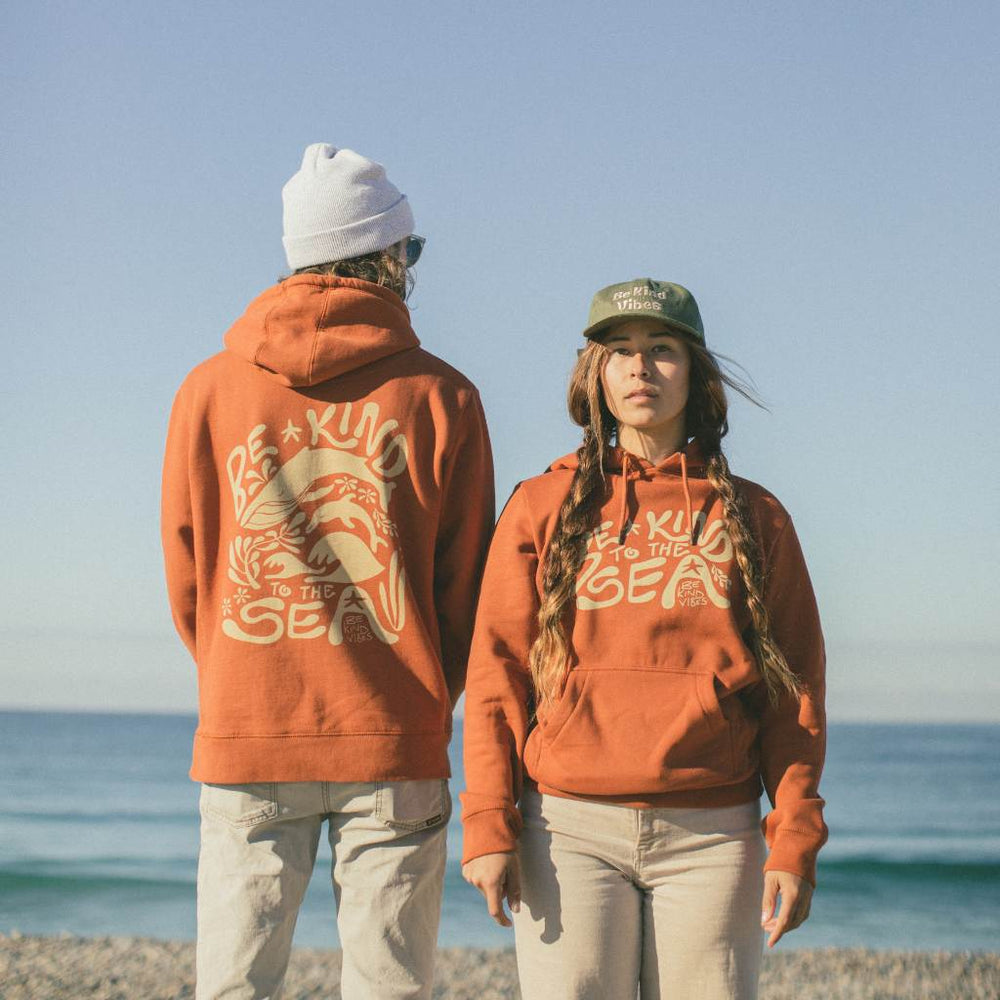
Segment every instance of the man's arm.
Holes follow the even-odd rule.
[[[486,421],[478,394],[473,391],[458,418],[457,437],[446,464],[435,553],[434,590],[442,652],[442,663],[453,706],[464,689],[469,649],[481,576],[494,524],[495,512],[493,463]]]
[[[196,625],[197,591],[193,516],[190,486],[189,452],[190,442],[189,406],[182,386],[175,399],[170,418],[164,459],[161,502],[161,535],[164,554],[167,589],[174,625],[192,656],[196,658]]]

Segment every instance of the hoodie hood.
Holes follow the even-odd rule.
[[[305,273],[286,279],[257,296],[226,334],[225,348],[268,372],[287,386],[300,387],[315,385],[397,353],[419,347],[419,341],[411,327],[407,307],[395,293],[383,287],[358,279]]]
[[[689,473],[707,464],[697,439],[692,439],[681,449],[658,462],[654,463],[626,451],[620,447],[609,448],[606,452],[604,466],[607,471],[620,474],[627,467],[627,476],[631,479],[647,479],[657,475],[680,475],[683,464]],[[572,452],[554,461],[546,471],[567,470],[575,471],[579,464],[577,453]]]
[[[632,523],[628,513],[631,505],[630,496],[633,483],[638,480],[651,480],[659,476],[679,476],[685,500],[686,514],[686,525],[689,543],[693,546],[697,545],[694,529],[693,511],[688,481],[689,474],[697,469],[699,478],[704,476],[705,458],[696,439],[692,439],[681,449],[656,463],[650,462],[619,447],[607,450],[603,466],[606,471],[613,474],[612,495],[620,492],[620,503],[616,529],[619,543],[623,543]],[[579,465],[578,455],[574,452],[558,459],[550,465],[548,471],[565,470],[575,471]]]

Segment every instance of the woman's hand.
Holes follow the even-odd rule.
[[[768,947],[772,948],[785,933],[798,927],[807,919],[810,909],[813,887],[808,881],[792,873],[781,871],[766,871],[765,875],[761,922],[763,929],[769,933]],[[780,910],[776,915],[775,911],[779,894],[781,898]]]
[[[520,870],[518,858],[513,852],[487,854],[474,859],[463,866],[462,873],[465,880],[477,888],[485,897],[490,914],[499,925],[507,927],[511,926],[511,921],[503,909],[503,900],[505,895],[511,912],[518,913],[520,908]]]

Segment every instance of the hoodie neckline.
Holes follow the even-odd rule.
[[[264,291],[254,299],[225,336],[225,348],[264,370],[283,384],[294,387],[311,386],[350,372],[388,356],[418,347],[419,341],[411,327],[409,312],[403,300],[389,289],[360,279],[327,275],[305,274],[292,276]]]
[[[605,468],[609,471],[619,473],[627,461],[629,471],[628,475],[630,479],[650,478],[656,475],[681,475],[685,467],[692,470],[706,465],[703,454],[697,439],[691,439],[681,448],[655,463],[617,446],[608,450],[605,459]]]
[[[630,486],[639,479],[650,480],[662,476],[679,476],[685,500],[686,525],[689,544],[694,548],[698,543],[694,533],[693,508],[689,485],[689,472],[703,468],[707,464],[697,439],[692,439],[680,449],[657,462],[651,462],[618,446],[607,450],[604,461],[604,469],[613,475],[612,498],[620,488],[621,494],[618,511],[616,536],[620,545],[624,544],[631,526],[628,514]],[[550,471],[557,469],[576,469],[579,463],[575,452],[558,460],[550,466]]]
[[[657,475],[673,475],[678,468],[685,501],[686,523],[689,546],[694,547],[698,544],[694,534],[693,508],[688,479],[689,465],[703,464],[698,442],[694,439],[680,449],[655,464],[620,447],[614,450],[620,453],[621,500],[619,510],[617,535],[619,544],[624,544],[632,523],[628,516],[629,485],[636,480],[651,478]]]

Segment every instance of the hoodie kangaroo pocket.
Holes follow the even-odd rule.
[[[656,668],[577,669],[570,672],[562,696],[542,728],[535,780],[578,794],[607,795],[659,792],[703,788],[726,783],[733,779],[731,736],[716,695],[714,674]]]

